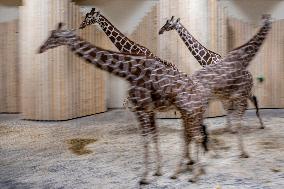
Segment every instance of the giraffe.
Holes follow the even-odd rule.
[[[218,97],[218,99],[227,99],[234,102],[234,110],[233,108],[232,113],[233,121],[237,124],[238,140],[238,145],[241,152],[240,157],[245,158],[249,157],[244,148],[242,136],[242,119],[245,111],[247,107],[247,99],[251,94],[251,89],[252,85],[246,85],[252,81],[250,81],[251,77],[246,70],[250,62],[254,58],[260,47],[263,43],[270,29],[272,24],[270,15],[262,15],[263,24],[259,31],[246,43],[241,46],[236,48],[231,51],[223,58],[215,63],[209,65],[204,67],[200,70],[196,71],[191,77],[193,81],[197,82],[203,86],[203,95],[204,103],[208,103],[211,97],[212,98]],[[180,172],[181,168],[181,162],[172,178],[175,179]],[[194,174],[196,179],[196,175],[200,174],[200,172]]]
[[[202,98],[203,86],[198,83],[192,81],[188,75],[165,65],[155,59],[144,56],[137,56],[130,54],[120,53],[102,49],[91,44],[77,36],[73,30],[66,30],[62,29],[62,23],[59,23],[57,29],[52,31],[49,37],[39,49],[40,54],[50,49],[65,45],[74,53],[78,56],[82,58],[87,62],[93,64],[97,67],[108,72],[125,79],[130,83],[130,88],[128,92],[133,106],[133,110],[136,115],[140,125],[141,134],[143,139],[144,153],[144,159],[145,169],[140,184],[148,184],[148,174],[149,164],[148,160],[149,152],[149,144],[151,140],[155,143],[156,159],[156,176],[161,175],[160,155],[158,143],[157,129],[155,121],[155,111],[164,111],[174,107],[181,113],[184,127],[185,153],[187,158],[188,151],[186,147],[191,142],[195,142],[199,148],[202,146],[207,150],[206,132],[203,123],[203,115],[206,107]],[[199,170],[198,165],[194,169]],[[198,173],[201,171],[193,171]]]
[[[166,31],[176,30],[182,40],[192,54],[202,67],[203,67],[216,63],[221,59],[222,59],[221,55],[218,54],[206,48],[195,39],[185,27],[181,24],[180,19],[181,18],[174,19],[173,15],[170,20],[169,18],[159,31],[159,35],[163,34]],[[227,129],[231,131],[232,133],[231,126],[231,122],[230,117],[232,112],[233,106],[233,102],[226,99],[221,101],[223,105],[223,106],[227,113],[227,125]],[[256,114],[258,118],[260,125],[259,129],[264,129],[264,125],[259,113],[258,101],[255,95],[251,95],[247,98],[252,102],[256,109]],[[247,84],[253,86],[253,79],[252,74],[248,71],[247,70],[242,73],[249,78],[250,83],[249,81]],[[247,87],[248,89],[251,87]]]
[[[177,69],[176,65],[173,64],[156,56],[147,48],[131,40],[121,32],[104,16],[98,11],[97,12],[95,8],[92,8],[90,12],[86,14],[84,19],[80,25],[79,29],[83,29],[86,27],[97,23],[112,42],[120,52],[138,55],[144,55],[150,57],[152,57],[158,61],[166,65],[175,69]],[[130,97],[126,97],[123,102],[123,106],[126,108],[132,108],[128,106],[128,98]]]
[[[39,49],[39,53],[43,53],[49,49],[64,45],[68,46],[70,50],[90,63],[101,69],[126,79],[130,84],[129,94],[131,102],[134,104],[134,111],[140,124],[145,152],[144,154],[145,170],[140,184],[147,184],[148,170],[148,146],[151,139],[155,142],[157,165],[157,170],[156,175],[159,175],[160,165],[159,160],[160,156],[157,144],[157,129],[155,125],[155,112],[169,109],[173,106],[180,111],[183,120],[184,130],[184,138],[185,146],[182,158],[172,178],[176,178],[180,172],[183,160],[188,157],[188,146],[191,142],[195,142],[199,146],[203,146],[206,151],[206,134],[202,125],[204,112],[210,98],[217,95],[221,98],[228,98],[229,95],[236,103],[233,115],[238,127],[238,134],[239,147],[241,151],[241,157],[247,157],[243,147],[243,143],[241,134],[241,123],[244,112],[247,106],[247,98],[249,91],[240,84],[239,80],[246,82],[247,78],[231,76],[238,75],[245,70],[263,42],[271,26],[270,15],[263,16],[264,24],[257,34],[247,43],[233,50],[219,62],[205,67],[198,71],[191,77],[186,74],[172,68],[167,67],[154,59],[144,56],[137,56],[105,50],[95,46],[85,41],[75,34],[73,30],[62,30],[62,23],[58,25],[57,29],[52,31],[50,36]],[[199,169],[198,158],[197,152],[197,162],[194,171],[193,178],[189,181],[196,181],[203,169]]]

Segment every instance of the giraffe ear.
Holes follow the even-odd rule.
[[[91,13],[95,13],[96,9],[97,8],[92,8],[91,11]]]
[[[180,22],[180,18],[179,17],[176,21],[176,23],[179,23]]]

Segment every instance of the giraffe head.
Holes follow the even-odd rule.
[[[52,30],[50,35],[48,38],[40,48],[38,53],[42,53],[48,50],[62,45],[65,45],[70,41],[67,39],[74,38],[76,35],[74,31],[76,30],[64,30],[62,29],[63,25],[63,23],[59,23],[56,29],[57,30]]]
[[[165,25],[159,30],[159,34],[163,34],[165,30],[166,31],[174,30],[179,22],[180,22],[180,18],[179,18],[175,20],[173,15],[170,20],[169,18],[168,20],[167,20]]]
[[[97,12],[95,8],[91,8],[93,9],[88,13],[86,14],[85,18],[82,22],[79,28],[80,29],[82,29],[89,25],[91,25],[97,23],[99,20],[100,13],[98,10]]]

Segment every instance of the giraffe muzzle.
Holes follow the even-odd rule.
[[[86,26],[85,22],[82,22],[80,26],[79,25],[79,29],[84,29]]]
[[[38,54],[40,54],[44,52],[44,47],[42,45],[38,50]]]

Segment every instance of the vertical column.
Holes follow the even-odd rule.
[[[39,1],[35,0],[24,0],[23,2],[24,6],[21,7],[20,16],[21,23],[20,26],[20,42],[21,54],[20,61],[22,72],[22,82],[21,86],[22,98],[22,114],[25,119],[47,120],[68,119],[68,109],[66,101],[66,80],[64,80],[64,65],[66,65],[65,57],[67,56],[67,49],[64,47],[60,47],[42,54],[37,54],[39,46],[46,40],[50,30],[54,29],[58,22],[66,22],[66,15],[68,14],[67,7],[69,0],[63,0],[59,1],[53,0],[43,0]]]
[[[0,53],[0,113],[17,113],[20,111],[19,102],[19,80],[18,75],[19,77],[18,60],[18,45],[17,34],[18,20],[12,20],[4,23],[0,23],[0,48],[1,46]]]
[[[20,27],[20,43],[21,52],[20,61],[22,72],[21,76],[22,108],[22,114],[24,119],[41,120],[65,120],[97,113],[107,110],[105,106],[96,111],[96,105],[89,102],[95,102],[97,91],[104,97],[104,91],[98,91],[92,90],[91,86],[96,83],[101,82],[93,79],[97,73],[94,66],[86,63],[72,53],[64,46],[53,49],[41,54],[37,54],[38,48],[47,38],[51,30],[55,29],[56,25],[60,22],[66,23],[68,28],[75,28],[79,26],[81,20],[81,16],[79,11],[79,7],[70,2],[72,0],[24,0],[24,5],[20,9],[20,16],[21,20]],[[81,36],[88,41],[90,37],[85,33]],[[104,78],[100,78],[102,81]]]

